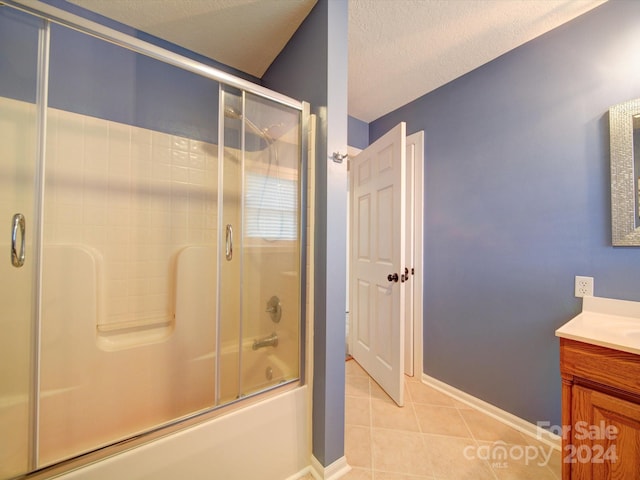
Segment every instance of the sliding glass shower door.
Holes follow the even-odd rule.
[[[39,470],[57,469],[67,460],[76,465],[148,440],[153,434],[213,416],[216,408],[300,379],[301,340],[304,316],[304,123],[309,108],[240,82],[238,88],[223,84],[225,78],[193,68],[187,60],[178,61],[168,52],[153,54],[121,38],[105,40],[58,18],[52,22],[0,3],[0,249],[0,368],[0,480],[13,478]]]
[[[29,471],[31,443],[30,427],[32,414],[31,409],[34,324],[35,313],[36,267],[34,239],[37,234],[36,199],[37,110],[39,30],[43,22],[0,5],[0,244],[1,248],[0,275],[0,408],[0,478],[9,478]]]
[[[222,360],[219,365],[219,401],[224,402],[252,394],[299,377],[301,298],[301,234],[300,219],[303,171],[301,159],[301,112],[248,93],[225,87],[222,94],[224,152],[220,166],[223,191],[220,206],[220,228],[223,233],[225,248],[220,257],[220,311],[218,351]]]

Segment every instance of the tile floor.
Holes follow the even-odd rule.
[[[399,408],[353,359],[346,362],[346,412],[345,445],[346,459],[353,469],[342,479],[349,480],[488,480],[556,480],[560,478],[560,452],[551,448],[456,400],[410,377],[405,377],[405,407]],[[507,458],[503,460],[481,459],[499,451],[500,445],[508,450]],[[531,460],[517,457],[530,455]],[[542,457],[550,457],[547,463]]]

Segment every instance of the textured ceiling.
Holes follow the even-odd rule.
[[[597,6],[607,0],[348,0],[349,4],[349,102],[348,109],[351,116],[369,122],[427,93]],[[74,3],[199,53],[260,78],[318,0],[68,0]]]
[[[597,6],[605,0],[349,0],[349,114],[361,120],[369,122],[427,93]]]

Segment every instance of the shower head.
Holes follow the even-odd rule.
[[[274,138],[268,133],[268,129],[260,129],[257,125],[240,113],[230,106],[224,106],[224,117],[240,120],[244,119],[245,122],[252,132],[260,137],[264,140],[269,144],[271,144],[274,142]]]
[[[233,107],[229,106],[225,106],[224,109],[224,115],[227,117],[235,119],[242,119],[242,115],[236,111]]]

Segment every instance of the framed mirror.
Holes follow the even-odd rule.
[[[635,99],[611,107],[609,111],[610,129],[611,185],[612,228],[612,242],[614,246],[640,246],[640,99]]]

